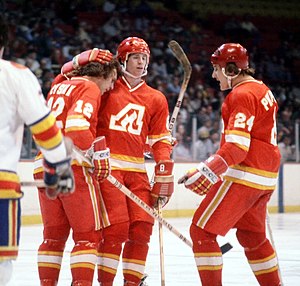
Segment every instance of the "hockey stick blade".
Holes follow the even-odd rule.
[[[187,57],[185,53],[182,48],[177,41],[173,40],[171,40],[168,44],[168,46],[171,50],[173,54],[177,59],[180,63],[184,71],[184,72],[187,76],[186,75],[186,79],[188,82],[191,75],[192,69],[190,62]]]
[[[230,243],[226,243],[220,247],[221,249],[222,254],[224,254],[231,250],[233,247]]]
[[[171,50],[173,54],[177,59],[182,67],[184,75],[180,90],[176,104],[169,123],[169,131],[172,132],[180,108],[183,100],[184,95],[186,90],[191,76],[192,70],[191,64],[190,63],[185,53],[180,45],[176,41],[172,40],[171,40],[168,45]]]

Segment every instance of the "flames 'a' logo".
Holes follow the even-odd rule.
[[[143,118],[145,110],[145,108],[146,107],[135,104],[129,103],[126,107],[121,110],[118,114],[114,115],[111,116],[109,128],[115,130],[127,132],[137,135],[140,135],[141,133],[142,128],[143,124]]]

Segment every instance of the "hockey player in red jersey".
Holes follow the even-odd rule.
[[[113,90],[103,96],[98,119],[97,136],[104,135],[111,152],[110,162],[112,170],[112,175],[146,203],[156,208],[158,199],[162,199],[166,205],[173,192],[173,162],[170,158],[172,147],[172,139],[168,127],[169,112],[166,97],[159,91],[154,89],[147,85],[144,79],[147,73],[150,55],[149,47],[144,40],[136,37],[130,37],[123,40],[117,48],[117,57],[120,62],[124,74],[117,81]],[[152,218],[108,181],[104,181],[100,184],[101,194],[101,214],[103,226],[102,239],[99,246],[98,279],[101,286],[112,286],[117,270],[122,250],[124,285],[144,285],[144,272],[148,250],[148,246],[154,222]],[[151,190],[145,167],[144,154],[147,139],[152,149],[154,158],[156,162],[154,179],[155,183]],[[89,61],[90,56],[88,52],[83,56],[76,59],[82,64]],[[68,72],[74,68],[73,64],[70,62],[62,67],[62,73]]]
[[[276,117],[278,106],[270,89],[261,81],[254,79],[254,70],[250,68],[247,50],[239,44],[228,43],[219,47],[211,56],[211,62],[213,66],[212,77],[219,81],[221,91],[231,89],[224,101],[221,112],[223,125],[221,142],[219,150],[205,161],[200,163],[197,168],[188,171],[179,179],[178,183],[184,183],[187,188],[200,195],[206,195],[194,215],[190,229],[190,233],[193,243],[193,251],[198,272],[203,286],[214,285],[222,285],[222,255],[216,239],[218,235],[224,236],[231,229],[236,229],[236,237],[243,248],[249,264],[259,284],[265,286],[276,286],[280,285],[277,257],[273,248],[266,236],[265,222],[266,218],[267,204],[275,188],[280,164],[280,155],[276,140]]]
[[[40,285],[47,286],[57,285],[65,245],[71,229],[74,246],[71,252],[70,265],[71,269],[73,286],[91,286],[93,281],[95,267],[97,259],[97,250],[101,226],[99,210],[99,182],[107,177],[110,171],[109,160],[109,150],[106,146],[104,137],[101,137],[97,144],[98,150],[94,154],[93,158],[94,168],[93,172],[75,159],[72,163],[72,167],[75,177],[75,193],[66,198],[54,193],[47,195],[43,189],[39,189],[39,197],[44,228],[43,235],[43,241],[38,250],[38,266],[40,281]],[[64,74],[68,78],[58,77],[52,86],[47,97],[47,102],[56,118],[57,122],[65,136],[72,138],[75,146],[83,150],[89,149],[96,138],[96,130],[98,119],[98,112],[103,94],[113,88],[119,71],[119,63],[109,51],[94,49],[101,58],[92,58],[88,64],[75,66],[71,72]],[[35,161],[35,178],[41,177],[40,160],[40,154]]]
[[[17,173],[18,162],[20,157],[24,128],[24,124],[27,125],[33,135],[34,141],[44,155],[42,170],[45,170],[44,177],[47,193],[59,193],[65,195],[74,192],[74,182],[73,173],[71,167],[71,157],[72,143],[70,139],[64,138],[60,130],[56,125],[55,118],[47,106],[39,84],[37,79],[31,71],[26,67],[22,65],[2,59],[4,48],[8,42],[8,26],[4,18],[0,14],[0,110],[1,108],[0,117],[0,192],[0,285],[5,286],[8,282],[12,274],[12,261],[17,259],[19,246],[21,218],[21,199],[23,195],[20,184],[20,179]]]
[[[163,196],[166,204],[173,192],[173,162],[170,158],[172,149],[170,132],[168,130],[168,122],[169,112],[166,97],[159,91],[154,89],[147,85],[143,78],[147,73],[150,55],[149,47],[143,39],[135,37],[130,37],[123,40],[117,48],[117,57],[120,62],[124,75],[118,79],[113,90],[104,96],[100,109],[97,133],[105,136],[111,152],[110,160],[112,171],[112,175],[146,203],[151,206],[156,206],[158,198]],[[108,181],[103,181],[100,185],[102,202],[101,207],[104,228],[102,233],[103,237],[99,249],[98,279],[101,286],[112,286],[117,270],[121,253],[122,251],[122,258],[124,285],[143,285],[143,278],[150,238],[154,221],[151,217]],[[156,163],[153,189],[151,190],[145,167],[144,152],[147,138],[153,152],[154,159]]]

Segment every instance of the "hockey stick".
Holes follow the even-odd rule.
[[[72,159],[76,160],[79,164],[83,166],[92,168],[93,166],[91,161],[88,157],[84,155],[83,151],[78,148],[79,147],[73,146],[72,153]],[[43,180],[35,180],[33,181],[20,181],[21,187],[30,187],[45,188],[46,186]]]
[[[179,112],[179,110],[182,104],[183,98],[189,82],[191,76],[192,68],[190,63],[185,53],[181,47],[176,41],[172,40],[171,40],[168,45],[168,46],[171,50],[174,56],[176,57],[183,69],[184,75],[180,90],[177,101],[172,114],[169,124],[169,129],[171,133],[172,131]]]
[[[107,180],[120,190],[123,193],[138,205],[146,212],[152,217],[163,225],[167,228],[181,240],[187,245],[192,248],[192,242],[190,241],[173,226],[158,214],[158,212],[152,208],[122,184],[114,177],[110,174],[107,179]],[[45,187],[45,184],[43,180],[37,180],[32,182],[26,181],[27,182],[22,182],[21,185],[26,186],[32,186]],[[229,251],[232,247],[229,243],[224,244],[226,245],[221,246],[222,255]]]
[[[36,180],[34,181],[21,181],[20,183],[22,188],[23,187],[30,187],[45,188],[46,186],[43,180]]]
[[[192,248],[192,242],[190,241],[173,226],[162,217],[159,215],[157,211],[152,208],[143,201],[122,184],[115,178],[111,175],[109,175],[107,179],[110,182],[128,197],[138,205],[146,212],[152,217],[167,228],[187,245]],[[221,246],[222,255],[229,251],[232,247],[229,243],[224,244],[226,245]]]
[[[172,135],[173,128],[177,118],[180,108],[182,104],[183,98],[189,82],[191,75],[192,70],[191,65],[185,53],[180,45],[175,41],[173,40],[169,42],[168,46],[171,50],[173,54],[179,62],[183,70],[183,79],[178,97],[177,101],[172,114],[169,124],[169,130]],[[159,232],[159,236],[160,258],[161,280],[161,286],[165,286],[165,275],[164,262],[163,239],[163,233],[162,224],[160,223],[158,224]],[[159,198],[157,208],[159,216],[162,216],[162,206],[161,201]],[[152,186],[153,184],[155,182],[152,182]]]
[[[151,216],[159,222],[160,222],[166,227],[174,234],[189,246],[192,247],[192,243],[184,236],[169,223],[164,219],[160,216],[159,216],[157,212],[149,206],[142,200],[123,185],[115,178],[110,174],[107,179],[110,182],[138,205]],[[83,151],[75,146],[73,148],[73,154],[76,159],[79,163],[83,164],[88,167],[88,166],[92,167],[93,166],[91,161],[88,157],[84,155]],[[233,247],[228,243],[227,243],[220,248],[223,254],[230,250]],[[41,187],[45,187],[43,180],[37,180],[33,182],[27,182],[27,187],[29,183],[33,185],[40,184]],[[24,183],[26,182],[21,182]]]
[[[163,233],[162,224],[160,223],[158,224],[159,240],[160,260],[161,279],[161,286],[165,286],[165,275],[164,258],[163,241]],[[162,200],[158,199],[158,203],[157,207],[158,211],[158,213],[162,218],[162,206],[161,201]]]
[[[143,209],[151,216],[159,222],[160,222],[166,227],[174,234],[189,246],[192,247],[192,243],[177,230],[169,223],[158,214],[154,209],[149,206],[137,196],[124,186],[115,178],[111,175],[109,175],[108,180],[111,183],[121,191]],[[84,164],[87,166],[91,166],[92,167],[93,165],[90,159],[86,156],[85,155],[82,150],[81,150],[75,146],[73,148],[73,155],[74,157],[79,163]],[[229,251],[232,247],[231,243],[227,243],[222,246],[221,247],[222,254],[224,254]]]
[[[138,205],[153,218],[163,225],[190,247],[192,247],[192,243],[174,227],[163,218],[160,216],[156,210],[152,208],[148,205],[146,203],[133,193],[126,187],[115,178],[111,175],[109,175],[107,179],[110,183],[111,183],[129,198]]]

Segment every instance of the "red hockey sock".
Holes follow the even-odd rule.
[[[63,253],[65,246],[65,241],[49,239],[45,239],[39,247],[38,252],[38,267],[39,277],[41,281],[45,281],[43,285],[52,285],[50,286],[56,285],[58,280],[61,267],[62,257],[63,259]]]
[[[88,285],[87,283],[90,282],[92,286],[92,284],[94,273],[95,266],[97,262],[97,244],[93,242],[83,241],[78,241],[73,248],[71,252],[70,264],[72,275],[73,281],[84,281],[85,283],[84,285]]]
[[[199,275],[203,286],[210,286],[212,285],[217,286],[222,285],[222,266],[223,268],[222,254],[219,246],[216,240],[216,235],[209,233],[202,229],[194,225],[191,225],[190,232],[191,237],[193,241],[193,248],[194,256]]]
[[[102,233],[103,238],[99,244],[98,253],[99,257],[98,264],[98,280],[101,284],[99,285],[112,286],[118,268],[120,256],[122,251],[122,245],[128,238],[128,229],[129,223],[127,222],[116,224],[117,225],[112,225],[104,229]]]
[[[144,274],[145,266],[149,247],[148,243],[149,243],[153,225],[149,223],[140,221],[141,222],[135,222],[130,225],[129,236],[129,240],[125,244],[123,251],[122,259],[123,265],[123,272],[125,283],[125,285],[139,285]]]
[[[266,236],[265,232],[254,232],[238,229],[236,235],[239,242],[244,248],[246,257],[251,268],[256,278],[260,285],[265,286],[276,286],[280,285],[280,283],[277,258],[273,248]]]
[[[248,260],[248,262],[252,270],[255,275],[257,280],[261,286],[276,286],[280,285],[280,282],[278,268],[278,263],[276,255],[272,246],[267,238],[264,243],[261,244],[258,248],[247,250],[245,250],[245,254]]]

